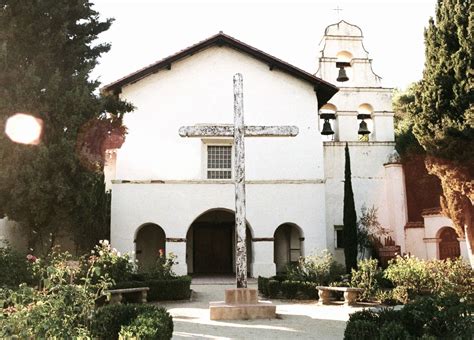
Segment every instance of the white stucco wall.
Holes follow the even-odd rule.
[[[160,71],[124,88],[120,96],[136,105],[136,110],[124,118],[128,133],[125,143],[117,152],[115,175],[117,180],[112,186],[111,242],[115,247],[124,252],[134,251],[134,233],[139,226],[148,222],[155,223],[164,229],[167,238],[180,239],[167,242],[166,249],[178,255],[179,264],[175,271],[182,274],[187,272],[185,238],[189,227],[198,216],[210,209],[223,208],[234,211],[234,187],[231,180],[207,180],[205,171],[206,143],[230,143],[229,139],[217,138],[181,138],[178,133],[180,126],[200,124],[233,124],[233,75],[238,72],[243,73],[245,124],[250,125],[296,125],[299,129],[298,137],[291,138],[246,138],[247,219],[254,238],[272,239],[277,226],[287,222],[293,223],[303,229],[305,253],[326,248],[323,147],[318,127],[317,97],[311,85],[277,70],[270,71],[268,65],[228,47],[212,47],[172,64],[171,70]],[[275,273],[272,241],[253,242],[252,274],[269,276]],[[143,184],[119,182],[121,181],[139,181]],[[155,182],[146,184],[147,179]]]
[[[317,98],[311,85],[277,70],[270,71],[268,65],[228,47],[212,47],[173,64],[171,70],[164,70],[149,76],[134,84],[124,87],[121,97],[130,101],[138,108],[123,120],[129,131],[125,143],[117,153],[116,179],[202,179],[206,177],[201,165],[202,141],[197,138],[181,138],[177,131],[181,126],[201,123],[220,124],[233,124],[233,103],[232,76],[238,72],[243,73],[245,122],[249,125],[297,125],[300,132],[296,138],[255,138],[246,140],[246,179],[322,179],[323,175],[321,138],[317,124]]]
[[[234,210],[234,187],[232,183],[223,181],[216,183],[203,181],[192,183],[184,181],[180,182],[140,184],[126,183],[113,183],[111,240],[114,247],[123,252],[134,252],[134,239],[136,231],[143,223],[155,223],[164,230],[167,238],[186,238],[186,233],[195,219],[208,210],[219,208]],[[303,254],[326,249],[325,219],[324,210],[316,207],[324,207],[324,185],[320,183],[255,184],[249,183],[247,187],[247,219],[254,238],[272,238],[277,227],[284,223],[293,223],[302,229],[304,240]],[[275,268],[273,261],[273,242],[254,242],[253,274],[257,276],[274,272]],[[167,242],[166,249],[177,253],[181,272],[186,273],[185,255],[186,251],[186,243]]]
[[[352,184],[357,215],[360,216],[362,206],[364,205],[368,208],[375,206],[378,210],[378,219],[382,226],[387,227],[391,227],[389,218],[387,196],[385,180],[385,169],[383,165],[394,148],[394,143],[386,142],[348,142],[351,162]],[[334,252],[338,260],[343,262],[343,251],[335,251],[334,238],[334,225],[343,225],[344,176],[345,162],[345,155],[344,151],[345,143],[341,142],[324,142],[324,149],[326,180],[326,212],[327,230],[326,230],[328,249]]]

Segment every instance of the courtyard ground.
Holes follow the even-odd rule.
[[[257,339],[261,340],[270,339],[274,340],[279,339],[342,339],[349,314],[362,309],[364,307],[345,307],[340,304],[319,307],[315,301],[280,300],[276,299],[272,300],[277,307],[277,319],[222,321],[213,321],[209,319],[209,301],[223,301],[225,289],[236,287],[228,281],[216,280],[209,281],[194,279],[191,287],[193,291],[191,301],[164,302],[159,304],[167,308],[169,312],[173,315],[174,327],[173,339]],[[256,282],[253,280],[249,282],[249,288],[257,288]]]

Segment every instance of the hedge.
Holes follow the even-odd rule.
[[[457,296],[449,296],[440,298],[430,297],[421,297],[406,305],[401,310],[385,309],[378,312],[366,310],[354,313],[349,318],[344,335],[344,339],[348,340],[357,339],[428,339],[471,339],[474,332],[474,305]]]
[[[126,281],[117,283],[114,287],[114,289],[124,288],[149,287],[150,289],[147,296],[148,301],[180,300],[189,299],[191,294],[190,284],[191,285],[191,276],[180,276],[170,279],[154,279],[136,275],[133,281]],[[124,297],[126,300],[126,293]],[[142,279],[144,280],[137,280]]]
[[[159,307],[155,305],[141,304],[112,304],[97,309],[91,321],[91,332],[94,338],[105,340],[114,340],[118,339],[119,334],[123,326],[136,325],[144,322],[140,316],[144,316],[149,319],[154,318],[153,326],[160,335],[159,339],[171,339],[173,328],[173,323],[172,318],[168,312],[163,307]],[[134,321],[139,317],[141,318],[137,321]]]
[[[318,294],[315,283],[309,282],[293,281],[287,280],[282,276],[275,276],[270,278],[258,277],[258,289],[261,294],[267,297],[271,298],[275,298],[280,297],[288,299],[318,299]]]

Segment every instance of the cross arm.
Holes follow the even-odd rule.
[[[234,127],[229,125],[197,125],[195,126],[184,126],[179,129],[179,135],[182,137],[234,137]],[[299,128],[295,126],[244,126],[244,135],[247,137],[293,137],[299,134]]]

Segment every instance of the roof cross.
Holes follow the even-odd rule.
[[[335,11],[336,11],[338,17],[339,17],[341,13],[339,13],[343,11],[343,9],[338,6],[340,5],[337,5],[336,8],[332,9]]]

